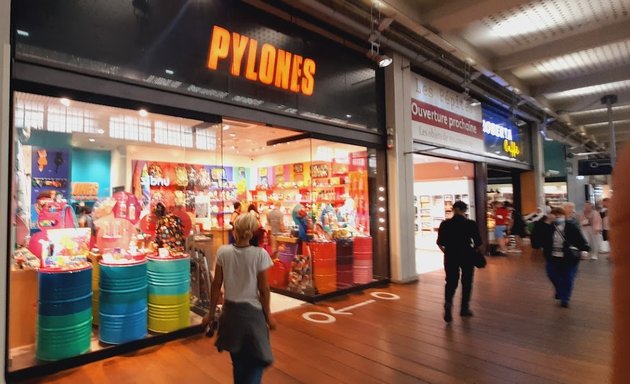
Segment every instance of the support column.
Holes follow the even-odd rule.
[[[601,103],[607,106],[607,114],[609,130],[610,138],[609,136],[610,144],[610,156],[611,166],[615,167],[614,166],[616,161],[616,138],[613,117],[612,105],[617,103],[618,99],[616,95],[607,95],[601,98]]]
[[[585,185],[588,184],[589,179],[588,176],[579,177],[578,172],[578,158],[575,157],[571,159],[572,171],[567,174],[567,188],[568,200],[574,203],[576,207],[576,212],[582,212],[586,198],[585,191]]]
[[[385,69],[386,106],[386,127],[390,136],[388,143],[394,146],[388,149],[387,158],[389,200],[388,204],[390,229],[391,281],[403,283],[417,280],[415,256],[414,221],[413,180],[413,157],[412,153],[413,141],[411,126],[411,100],[409,84],[410,80],[410,68],[409,61],[398,54],[394,54],[392,64]]]
[[[10,39],[10,0],[0,0],[0,120],[0,166],[0,213],[0,221],[1,225],[0,236],[0,284],[4,285],[0,291],[0,369],[2,373],[0,384],[5,382],[5,372],[7,323],[6,324],[8,282],[7,275],[10,245],[8,241],[9,228],[6,227],[9,222],[9,204],[12,200],[10,196],[10,162],[11,144],[9,132],[10,128],[10,58],[11,54]]]
[[[489,240],[487,224],[487,219],[488,199],[487,195],[488,181],[488,176],[487,163],[475,163],[475,215],[478,228],[487,253],[489,250]]]
[[[544,208],[545,206],[545,195],[544,191],[545,177],[545,171],[544,144],[545,140],[540,133],[540,126],[536,123],[532,128],[532,155],[533,173],[536,202],[536,206]]]

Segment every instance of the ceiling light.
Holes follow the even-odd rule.
[[[89,138],[89,142],[94,142],[97,141],[93,138]]]
[[[105,131],[104,130],[99,128],[96,132],[99,134],[104,134]]]
[[[140,109],[138,112],[141,117],[146,117],[148,116],[148,112],[144,109]]]
[[[71,100],[67,98],[61,98],[60,101],[60,103],[66,107],[69,107],[71,103]]]
[[[170,75],[174,75],[174,71],[170,69],[166,69],[165,72],[166,74]]]
[[[232,137],[236,137],[236,134],[234,133],[230,133],[229,136]]]
[[[230,129],[230,125],[226,124],[227,125],[224,125],[222,129],[224,130],[222,131],[226,131]]]
[[[236,146],[231,146],[230,148],[234,150],[235,148],[236,150]]]
[[[352,118],[352,115],[350,114],[346,114],[346,118]]]
[[[481,105],[481,101],[480,103],[478,100],[471,98],[469,101],[469,105],[473,107],[475,107]]]
[[[379,67],[383,68],[389,66],[393,61],[394,60],[390,57],[386,55],[383,55],[378,57],[377,62],[379,66]]]
[[[25,37],[29,37],[30,36],[29,32],[23,30],[19,30],[18,28],[17,33],[17,35]]]

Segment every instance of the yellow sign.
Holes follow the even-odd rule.
[[[522,152],[516,142],[505,139],[503,143],[503,147],[504,151],[510,155],[511,157],[515,158]]]
[[[315,83],[316,62],[312,59],[279,49],[268,43],[260,45],[258,41],[249,37],[235,32],[231,32],[222,27],[214,26],[210,43],[207,67],[211,70],[217,70],[220,60],[230,59],[230,75],[237,77],[244,77],[249,80],[272,86],[281,89],[309,96],[313,94]],[[243,73],[243,65],[246,67]]]
[[[74,200],[95,200],[98,198],[99,184],[96,182],[73,182],[71,186],[71,195]]]

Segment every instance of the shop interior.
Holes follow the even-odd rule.
[[[463,201],[469,205],[468,217],[475,220],[474,175],[474,163],[452,160],[423,155],[413,154],[414,168],[414,196],[416,267],[419,274],[441,269],[443,268],[443,256],[436,243],[438,230],[442,221],[452,217],[452,206],[455,201]]]
[[[15,160],[13,247],[10,280],[9,344],[12,370],[57,360],[198,324],[209,303],[209,288],[219,246],[229,243],[229,234],[236,201],[241,203],[241,214],[253,211],[261,224],[254,240],[272,256],[274,263],[268,274],[273,291],[304,299],[374,282],[372,234],[386,230],[385,185],[377,185],[381,217],[371,217],[368,181],[376,167],[374,149],[315,139],[299,132],[229,119],[202,121],[24,93],[15,92]],[[288,298],[271,301],[289,307],[303,302]],[[269,214],[281,215],[281,224],[273,229]]]

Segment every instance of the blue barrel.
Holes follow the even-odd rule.
[[[147,269],[148,281],[148,329],[154,332],[164,333],[173,331],[190,326],[190,258],[149,258]]]
[[[130,264],[107,264],[101,261],[99,286],[100,292],[99,314],[100,318],[99,339],[103,342],[109,344],[119,344],[144,338],[147,333],[147,262],[143,261]]]
[[[36,356],[39,360],[48,361],[54,361],[76,356],[89,351],[92,333],[92,266],[83,269],[74,271],[56,271],[43,269],[38,272],[39,286],[38,317],[38,324]]]

